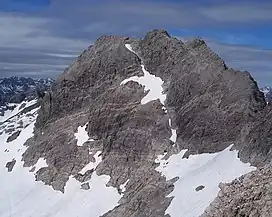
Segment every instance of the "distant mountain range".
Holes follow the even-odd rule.
[[[42,95],[46,90],[50,88],[53,82],[53,79],[49,78],[43,79],[34,79],[30,78],[20,77],[12,76],[14,77],[4,78],[0,78],[0,116],[2,116],[5,110],[12,110],[12,104],[16,104],[20,103],[25,100],[29,101],[35,98],[39,95]]]

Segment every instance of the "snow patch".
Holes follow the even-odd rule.
[[[47,164],[45,159],[44,158],[40,158],[36,164],[34,165],[35,169],[35,171],[37,171],[41,169],[41,168],[48,167],[48,164]]]
[[[126,190],[126,185],[128,184],[129,180],[129,178],[126,182],[120,185],[121,192],[124,193]]]
[[[163,155],[161,155],[154,161],[161,164],[155,169],[160,172],[169,180],[176,177],[180,178],[174,183],[175,189],[167,196],[174,197],[170,205],[166,211],[171,217],[179,217],[183,216],[190,217],[199,217],[209,205],[216,197],[219,191],[219,183],[225,183],[230,182],[239,177],[256,169],[256,168],[241,162],[238,157],[238,150],[230,151],[232,146],[230,146],[223,151],[216,153],[210,154],[190,155],[188,159],[182,159],[187,150],[183,150],[178,155],[173,155],[167,160],[163,160]],[[199,186],[205,186],[204,190],[198,191],[194,190]]]
[[[94,141],[93,139],[89,138],[87,131],[85,130],[87,126],[87,122],[84,126],[79,126],[77,130],[77,134],[76,132],[75,135],[77,141],[77,145],[79,146],[83,146],[84,143],[88,141]]]
[[[99,151],[94,155],[95,161],[96,162],[91,162],[84,167],[79,173],[83,175],[84,174],[89,170],[94,169],[95,171],[95,169],[98,165],[101,161],[102,163],[102,156],[100,156],[102,152],[100,151]]]
[[[135,52],[130,44],[125,44],[125,47],[130,51],[138,56],[136,52]]]
[[[159,99],[163,105],[166,98],[166,96],[167,95],[163,94],[163,90],[162,86],[163,82],[161,78],[157,77],[156,76],[151,74],[145,69],[144,65],[141,65],[142,69],[143,73],[144,71],[144,76],[138,77],[139,76],[134,76],[124,80],[124,81],[121,82],[121,85],[128,83],[130,81],[134,81],[142,85],[143,86],[145,91],[149,91],[147,95],[141,100],[141,104],[145,104],[151,101]]]
[[[176,130],[172,128],[172,121],[173,120],[169,119],[169,125],[171,129],[172,134],[170,138],[170,140],[174,143],[176,143],[177,135]]]
[[[20,135],[19,135],[17,139],[9,143],[6,142],[6,141],[9,136],[9,135],[3,132],[3,133],[0,137],[0,152],[1,154],[4,153],[4,155],[1,155],[0,160],[0,165],[5,165],[5,163],[10,161],[13,159],[17,160],[16,161],[16,163],[14,167],[12,172],[13,172],[18,168],[19,168],[23,165],[21,161],[21,155],[23,151],[24,153],[27,147],[23,145],[26,140],[31,137],[32,137],[32,132],[34,127],[34,123],[32,123],[27,127],[26,127]],[[3,175],[4,174],[1,174],[1,178]],[[4,151],[7,150],[9,151]]]
[[[70,178],[66,185],[65,194],[49,206],[48,205],[48,210],[44,209],[44,215],[48,216],[61,217],[65,216],[70,217],[83,217],[87,216],[94,217],[100,216],[117,206],[121,196],[118,192],[116,188],[106,186],[109,180],[110,180],[110,176],[105,175],[99,176],[94,172],[90,181],[90,190],[85,191],[80,188],[81,183],[80,183],[73,178]]]

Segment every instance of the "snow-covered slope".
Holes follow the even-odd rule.
[[[34,99],[30,101],[24,101],[18,104],[14,103],[15,104],[10,104],[8,105],[14,109],[5,111],[3,116],[1,116],[0,121],[0,133],[2,137],[0,138],[4,139],[9,140],[16,135],[18,136],[20,133],[22,131],[29,125],[34,122],[35,122],[37,116],[37,112],[39,108],[39,107],[37,100],[38,99]]]
[[[182,158],[186,151],[186,150],[181,151],[178,155],[172,155],[168,160],[163,160],[161,155],[156,162],[160,164],[157,170],[163,174],[169,180],[178,177],[178,179],[175,184],[175,189],[168,197],[174,197],[171,204],[166,211],[172,217],[180,217],[184,216],[189,217],[196,217],[201,215],[209,205],[216,197],[219,191],[219,183],[228,183],[239,177],[256,169],[248,164],[242,163],[237,156],[238,155],[237,151],[230,151],[231,146],[219,153],[209,154],[192,155],[187,159]]]
[[[65,216],[70,217],[99,216],[118,205],[118,201],[121,197],[117,190],[111,187],[106,187],[106,183],[110,180],[107,176],[97,176],[94,172],[90,184],[90,190],[88,191],[81,189],[80,183],[71,177],[65,189],[65,194],[56,191],[40,182],[35,182],[35,172],[30,172],[28,168],[23,168],[23,162],[21,162],[21,154],[27,149],[23,145],[26,140],[32,136],[34,124],[34,122],[27,127],[15,141],[8,144],[5,141],[7,137],[6,135],[1,135],[1,145],[0,149],[1,155],[0,161],[1,167],[0,173],[1,177],[0,182],[1,187],[0,190],[0,217],[7,217],[13,216],[20,217],[35,217],[44,216],[61,217]],[[4,166],[6,163],[13,160],[17,160],[11,173],[7,174],[7,170]],[[35,165],[36,171],[40,169],[39,166]],[[5,148],[10,151],[5,152]]]
[[[58,192],[40,182],[35,181],[35,173],[39,170],[48,166],[45,160],[41,158],[32,168],[23,167],[22,156],[27,147],[23,145],[27,140],[33,136],[34,126],[38,108],[33,109],[21,115],[22,109],[22,104],[26,104],[25,108],[28,108],[36,103],[36,100],[28,102],[24,102],[16,106],[12,114],[8,113],[3,117],[4,122],[1,123],[0,150],[0,201],[0,217],[7,217],[14,216],[19,217],[37,217],[48,216],[61,217],[65,216],[70,217],[99,216],[118,205],[118,202],[121,196],[115,188],[106,186],[110,177],[105,175],[99,176],[94,171],[91,181],[87,182],[90,189],[89,192],[81,188],[81,183],[71,176],[65,188],[65,193]],[[82,175],[91,169],[95,169],[97,165],[102,161],[98,151],[95,155],[95,162],[87,165],[81,170]],[[20,135],[14,140],[8,143],[7,140],[13,131],[21,130]],[[84,129],[79,131],[83,134],[76,136],[81,140],[87,138],[84,134]],[[11,123],[14,126],[12,132],[9,131]],[[7,168],[9,162],[12,166]],[[23,122],[22,126],[17,124]]]

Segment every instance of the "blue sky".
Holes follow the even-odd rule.
[[[267,0],[188,0],[71,0],[0,0],[0,59],[1,77],[14,75],[35,77],[58,76],[64,68],[71,64],[76,57],[85,48],[92,43],[101,35],[108,34],[123,35],[141,37],[148,31],[155,28],[163,28],[168,30],[171,35],[183,39],[188,39],[198,36],[202,37],[214,51],[224,58],[229,66],[238,69],[250,71],[255,79],[262,85],[272,85],[272,12],[272,2]]]

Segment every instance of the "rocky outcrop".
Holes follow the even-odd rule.
[[[15,115],[8,116],[1,122],[0,123],[0,135],[5,134],[9,135],[6,139],[7,144],[8,143],[12,142],[17,139],[22,131],[30,124],[35,121],[37,111],[40,105],[40,101],[35,99],[35,100],[28,102],[23,103],[20,105],[21,104],[14,105],[13,110],[17,111],[17,114],[16,112],[12,113]]]
[[[83,182],[91,179],[93,171],[85,176],[80,175],[80,171],[93,159],[96,152],[101,151],[102,161],[94,171],[99,175],[110,175],[110,180],[108,184],[120,190],[120,185],[129,180],[122,198],[114,209],[103,215],[105,217],[152,217],[165,216],[165,211],[171,202],[172,198],[167,196],[173,190],[176,179],[168,180],[155,170],[157,166],[155,160],[159,154],[167,153],[170,155],[184,149],[188,149],[187,155],[194,153],[215,152],[223,150],[231,144],[235,144],[234,148],[239,149],[244,162],[250,162],[256,165],[263,165],[269,163],[271,148],[263,137],[251,140],[248,132],[255,131],[258,136],[258,121],[264,121],[263,112],[268,109],[263,95],[259,90],[256,83],[248,72],[242,72],[228,69],[222,60],[208,48],[204,41],[198,39],[185,43],[170,37],[166,31],[156,30],[150,32],[141,40],[124,37],[105,36],[98,39],[95,44],[84,51],[70,68],[64,72],[54,84],[51,90],[44,96],[36,123],[35,136],[27,141],[28,148],[23,155],[24,166],[29,167],[35,165],[40,158],[45,158],[48,165],[37,171],[36,180],[52,186],[56,190],[64,192],[66,183],[71,176]],[[143,75],[141,64],[152,74],[164,80],[164,91],[167,96],[164,106],[159,100],[154,100],[142,105],[141,100],[147,93],[141,85],[132,81],[120,86],[122,81],[130,77]],[[79,126],[83,126],[87,124],[88,135],[92,140],[78,147],[75,135]],[[171,129],[177,129],[177,140],[174,145],[170,139],[171,135]],[[137,54],[130,52],[124,45],[129,43]],[[260,149],[258,144],[262,144]]]
[[[272,212],[272,175],[271,177],[272,171],[271,167],[266,167],[268,168],[263,168],[245,175],[229,184],[221,184],[220,187],[221,191],[219,193],[217,198],[210,206],[201,217],[214,217],[218,216],[223,217],[242,217],[246,216],[263,217],[270,217]]]
[[[8,172],[12,172],[14,165],[15,167],[16,161],[14,158],[12,161],[6,163],[6,167],[8,170]]]
[[[90,188],[90,187],[89,183],[85,183],[81,185],[81,188],[84,190],[89,190]]]
[[[242,129],[241,134],[237,142],[237,146],[239,146],[239,156],[243,161],[247,161],[252,162],[256,165],[260,167],[260,166],[264,166],[271,163],[272,155],[272,126],[271,122],[272,116],[272,108],[269,104],[261,113],[257,115],[254,121],[247,123]]]
[[[16,138],[20,135],[21,131],[17,131],[15,132],[10,136],[7,138],[7,143],[14,141],[16,139],[18,139]]]

